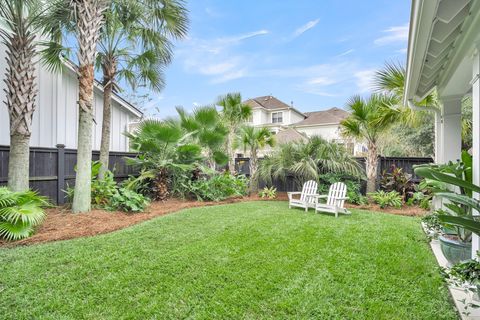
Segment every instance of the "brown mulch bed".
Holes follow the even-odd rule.
[[[422,216],[426,215],[429,211],[421,208],[417,206],[404,206],[400,208],[392,208],[390,207],[381,209],[378,205],[374,204],[362,205],[358,205],[346,204],[346,208],[365,210],[379,212],[387,213],[391,214],[407,216]]]
[[[70,210],[65,207],[58,207],[47,210],[47,218],[31,237],[15,242],[0,241],[0,247],[12,247],[20,245],[28,245],[47,242],[93,236],[111,232],[160,216],[178,211],[183,209],[208,206],[246,201],[254,201],[263,200],[256,195],[252,195],[247,197],[234,198],[219,202],[201,202],[189,200],[174,199],[170,199],[164,202],[153,202],[145,212],[134,214],[129,214],[122,212],[113,212],[95,209],[88,213],[82,214],[72,214]],[[419,216],[424,215],[426,211],[417,207],[406,207],[399,209],[387,208],[389,209],[381,209],[376,205],[361,206],[347,205],[350,208],[384,212],[394,214],[413,216]],[[277,200],[283,201],[288,200],[287,193],[278,193]]]

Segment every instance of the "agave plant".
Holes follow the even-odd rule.
[[[34,232],[34,227],[38,225],[44,220],[45,216],[44,207],[49,205],[47,198],[38,195],[36,192],[32,191],[14,192],[5,187],[0,187],[0,236],[8,240],[17,240],[29,237]]]

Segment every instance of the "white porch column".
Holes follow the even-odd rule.
[[[446,163],[449,161],[455,161],[461,157],[461,134],[462,130],[461,119],[461,105],[463,96],[447,96],[440,98],[442,109],[441,114],[442,118],[441,127],[439,138],[440,140],[439,157],[440,163]]]
[[[473,183],[480,186],[480,78],[480,56],[478,47],[473,58],[473,68],[472,91],[472,108],[473,112],[472,121],[472,127],[473,141],[472,145],[473,155]],[[476,253],[480,247],[480,239],[478,235],[474,234],[472,240],[472,258],[476,258]],[[474,193],[474,197],[478,199],[480,198],[479,193]],[[474,212],[474,214],[479,214],[478,212]]]
[[[443,143],[442,134],[442,115],[440,109],[439,111],[435,111],[435,121],[434,125],[435,135],[434,149],[435,155],[435,163],[443,163],[442,154],[443,156],[442,149],[442,141]]]

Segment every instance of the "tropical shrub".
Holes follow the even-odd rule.
[[[417,205],[421,208],[426,210],[430,208],[430,204],[432,197],[430,194],[424,194],[426,193],[419,191],[417,191],[412,193],[406,202],[406,204],[410,206]]]
[[[91,178],[91,199],[93,207],[112,211],[139,212],[143,211],[149,202],[149,199],[137,191],[139,188],[143,188],[143,180],[132,177],[122,183],[121,187],[115,182],[113,172],[107,169],[104,173],[103,179],[98,179],[98,174],[101,168],[101,164],[98,160],[92,163]],[[73,199],[74,192],[74,188],[67,188],[66,193],[69,200]]]
[[[415,166],[415,173],[425,178],[425,183],[436,196],[448,200],[448,202],[444,202],[445,209],[438,209],[437,211],[440,222],[447,228],[454,229],[459,240],[463,242],[470,242],[472,227],[475,227],[475,219],[472,213],[474,209],[476,210],[480,209],[480,202],[473,198],[473,192],[479,192],[480,188],[472,183],[472,158],[465,150],[462,154],[462,161],[450,162],[444,165],[437,165],[431,164],[427,165]],[[463,225],[469,226],[467,229]]]
[[[188,181],[185,187],[187,188],[189,196],[195,198],[200,201],[220,201],[230,197],[243,196],[247,194],[248,188],[248,180],[244,175],[235,176],[225,173],[223,174],[215,174],[211,176],[203,176],[194,181]]]
[[[384,192],[386,191],[380,190],[379,191],[372,193],[367,194],[372,198],[374,202],[380,206],[380,208],[393,207],[394,207],[398,208],[402,206],[402,198],[400,194],[396,191]]]
[[[386,170],[383,171],[380,181],[380,188],[383,190],[388,192],[392,191],[396,191],[402,196],[404,201],[407,201],[408,195],[415,190],[414,188],[414,184],[412,180],[412,175],[404,172],[402,168],[392,165],[388,171]]]
[[[368,204],[368,199],[367,197],[362,195],[361,193],[353,191],[349,191],[347,188],[347,195],[348,199],[347,202],[352,204],[359,205],[364,205]]]
[[[105,208],[109,210],[117,210],[136,213],[137,212],[143,212],[149,203],[149,199],[143,195],[132,190],[124,188],[120,188],[116,190],[116,191],[109,200],[109,201]]]
[[[435,234],[440,234],[442,229],[442,226],[439,219],[438,214],[437,212],[433,212],[429,214],[422,217],[422,221],[425,225],[428,230]]]
[[[259,196],[264,199],[275,199],[277,196],[277,190],[276,188],[272,186],[273,187],[265,187],[259,192]]]
[[[348,175],[358,179],[364,176],[363,171],[356,160],[352,157],[344,147],[335,143],[330,142],[320,137],[316,136],[310,138],[308,142],[294,143],[289,143],[278,145],[276,149],[259,163],[258,174],[260,178],[268,184],[272,184],[272,179],[278,179],[282,181],[286,181],[287,177],[293,177],[296,187],[300,189],[305,181],[310,180],[314,180],[319,181],[321,176],[328,173],[336,173],[342,176]],[[339,181],[328,180],[328,187],[331,183]]]
[[[45,218],[45,213],[43,208],[50,205],[46,197],[40,196],[34,191],[13,192],[5,187],[0,187],[0,237],[10,240],[17,240],[29,237],[33,232],[35,227],[39,225]]]

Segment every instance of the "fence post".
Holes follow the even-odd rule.
[[[65,203],[65,197],[64,193],[65,185],[65,145],[63,144],[58,144],[56,145],[57,149],[57,204],[61,205]]]

